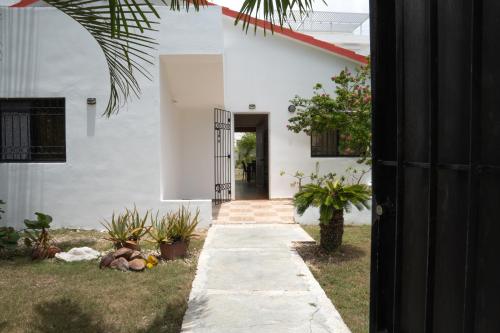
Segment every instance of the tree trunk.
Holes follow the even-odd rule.
[[[320,248],[327,252],[331,252],[337,249],[341,246],[344,229],[343,209],[335,211],[331,220],[327,222],[320,222]]]

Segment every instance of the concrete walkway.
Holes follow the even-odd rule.
[[[209,231],[199,260],[197,273],[190,296],[188,309],[184,318],[182,332],[231,333],[277,333],[322,332],[350,332],[340,316],[303,261],[292,247],[292,241],[312,241],[309,235],[297,224],[269,224],[265,225],[251,224],[239,225],[214,225]]]

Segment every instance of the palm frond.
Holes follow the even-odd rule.
[[[104,54],[108,66],[110,81],[110,96],[104,114],[108,117],[118,112],[121,106],[125,104],[132,95],[139,97],[141,91],[137,78],[137,74],[145,77],[151,81],[152,77],[147,68],[155,60],[150,51],[156,48],[157,43],[149,32],[154,31],[160,17],[151,0],[45,0],[45,2],[63,12],[83,26],[97,42]],[[247,30],[252,22],[252,16],[259,17],[259,13],[263,12],[263,18],[273,25],[278,24],[282,27],[292,13],[292,8],[297,8],[302,16],[312,9],[313,0],[245,0],[235,23],[243,21],[243,28]],[[197,11],[203,6],[209,5],[208,0],[170,0],[170,9],[180,11],[183,7],[188,11],[191,6]],[[161,0],[165,5],[167,0]]]
[[[146,67],[153,64],[154,59],[150,51],[155,49],[157,44],[154,37],[148,36],[148,32],[154,31],[160,17],[151,0],[68,0],[64,1],[58,0],[45,0],[48,4],[60,10],[83,26],[97,42],[104,54],[108,66],[110,81],[110,96],[104,114],[108,117],[118,112],[121,106],[127,102],[132,94],[139,98],[141,91],[137,78],[137,74],[151,80],[153,78]],[[180,3],[188,10],[191,4],[197,11],[202,6],[207,4],[207,0],[173,0],[171,4],[171,9],[180,10]]]
[[[236,19],[235,24],[237,24],[242,21],[244,30],[247,31],[252,23],[254,18],[258,20],[261,16],[267,22],[271,23],[271,31],[275,30],[272,26],[276,25],[283,27],[288,21],[297,19],[292,12],[292,8],[298,10],[300,16],[304,16],[311,11],[314,0],[245,0]],[[257,29],[257,25],[255,25],[255,30]]]

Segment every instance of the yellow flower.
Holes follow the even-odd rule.
[[[157,265],[158,264],[158,260],[155,256],[151,255],[149,255],[147,259],[147,263],[152,265],[153,266]]]
[[[148,269],[151,269],[155,266],[151,263],[147,263],[146,266]]]

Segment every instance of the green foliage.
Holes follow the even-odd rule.
[[[312,98],[304,98],[297,96],[291,101],[297,108],[296,114],[289,119],[288,129],[296,133],[304,132],[309,135],[313,133],[320,133],[330,130],[338,129],[340,133],[339,149],[346,153],[355,153],[360,155],[360,163],[371,164],[371,98],[370,75],[370,64],[356,68],[355,73],[351,73],[347,68],[341,71],[338,75],[330,78],[336,85],[333,97],[327,93],[321,84],[316,84]]]
[[[159,217],[159,211],[157,211],[156,215],[151,214],[150,217],[151,228],[147,229],[149,234],[155,243],[159,244],[166,243],[168,240],[169,221],[168,214],[165,216]]]
[[[198,220],[200,212],[198,208],[193,218],[191,212],[183,206],[177,212],[173,213],[167,215],[168,225],[168,232],[167,232],[169,241],[173,242],[178,241],[182,241],[189,242],[192,237],[196,236],[194,232],[198,224]]]
[[[110,221],[104,220],[102,224],[108,232],[108,237],[104,238],[112,242],[117,249],[129,245],[138,245],[142,237],[149,231],[150,227],[146,227],[146,223],[150,213],[148,210],[145,215],[141,216],[135,205],[133,209],[128,209],[126,208],[124,212],[117,215],[113,213]]]
[[[248,163],[256,159],[256,133],[248,132],[243,135],[241,139],[237,141],[236,146],[236,154],[237,158],[236,165],[239,166],[243,163],[242,162]]]
[[[131,236],[131,230],[128,224],[129,217],[129,213],[127,211],[124,213],[115,215],[114,211],[110,221],[105,220],[102,224],[106,229],[109,235],[105,239],[110,241],[114,244],[116,248],[120,248],[125,246],[129,240]]]
[[[149,211],[147,211],[145,215],[141,217],[135,205],[134,204],[134,209],[130,210],[126,209],[126,215],[128,216],[127,225],[129,229],[130,235],[128,239],[137,242],[147,233],[149,227],[146,227],[146,223],[148,219]]]
[[[49,256],[48,249],[52,246],[50,234],[47,229],[50,229],[50,225],[53,219],[50,215],[45,214],[38,212],[35,213],[37,220],[31,220],[25,219],[24,222],[26,228],[24,231],[25,235],[24,242],[27,247],[31,247],[37,254],[33,258],[45,258]]]
[[[121,106],[128,100],[131,95],[140,96],[141,90],[136,76],[140,75],[150,80],[154,79],[147,67],[154,63],[154,57],[151,53],[157,45],[156,39],[150,35],[157,30],[159,15],[154,6],[154,2],[150,0],[111,0],[105,1],[97,0],[77,1],[45,0],[45,2],[61,11],[76,21],[91,34],[103,52],[108,67],[110,83],[110,91],[108,103],[104,113],[108,117],[118,112]],[[266,1],[246,0],[243,4],[234,24],[243,21],[243,29],[248,30],[252,20],[249,15],[258,16],[261,12],[265,19],[282,26],[295,17],[292,13],[292,8],[298,9],[301,16],[306,14],[312,7],[312,0],[272,0]],[[208,5],[207,0],[174,0],[170,1],[162,0],[172,10],[179,11],[184,8],[187,12],[191,6],[198,11],[200,7]]]
[[[242,29],[247,32],[252,22],[251,17],[259,18],[262,14],[263,19],[271,23],[270,30],[274,31],[273,25],[284,26],[288,25],[288,22],[300,19],[313,9],[313,0],[267,0],[263,1],[259,0],[245,0],[236,19],[235,26],[239,21],[243,21]],[[299,11],[297,15],[292,10]],[[257,32],[257,25],[253,31]]]
[[[344,178],[337,179],[333,176],[316,183],[306,184],[302,188],[294,197],[294,203],[300,216],[310,207],[319,207],[320,213],[320,223],[329,223],[335,212],[339,210],[349,212],[354,205],[358,210],[370,208],[369,202],[371,194],[370,188],[363,184],[344,184]]]
[[[6,251],[10,250],[14,250],[17,247],[18,241],[20,238],[20,234],[15,230],[11,227],[0,227],[0,253]]]

